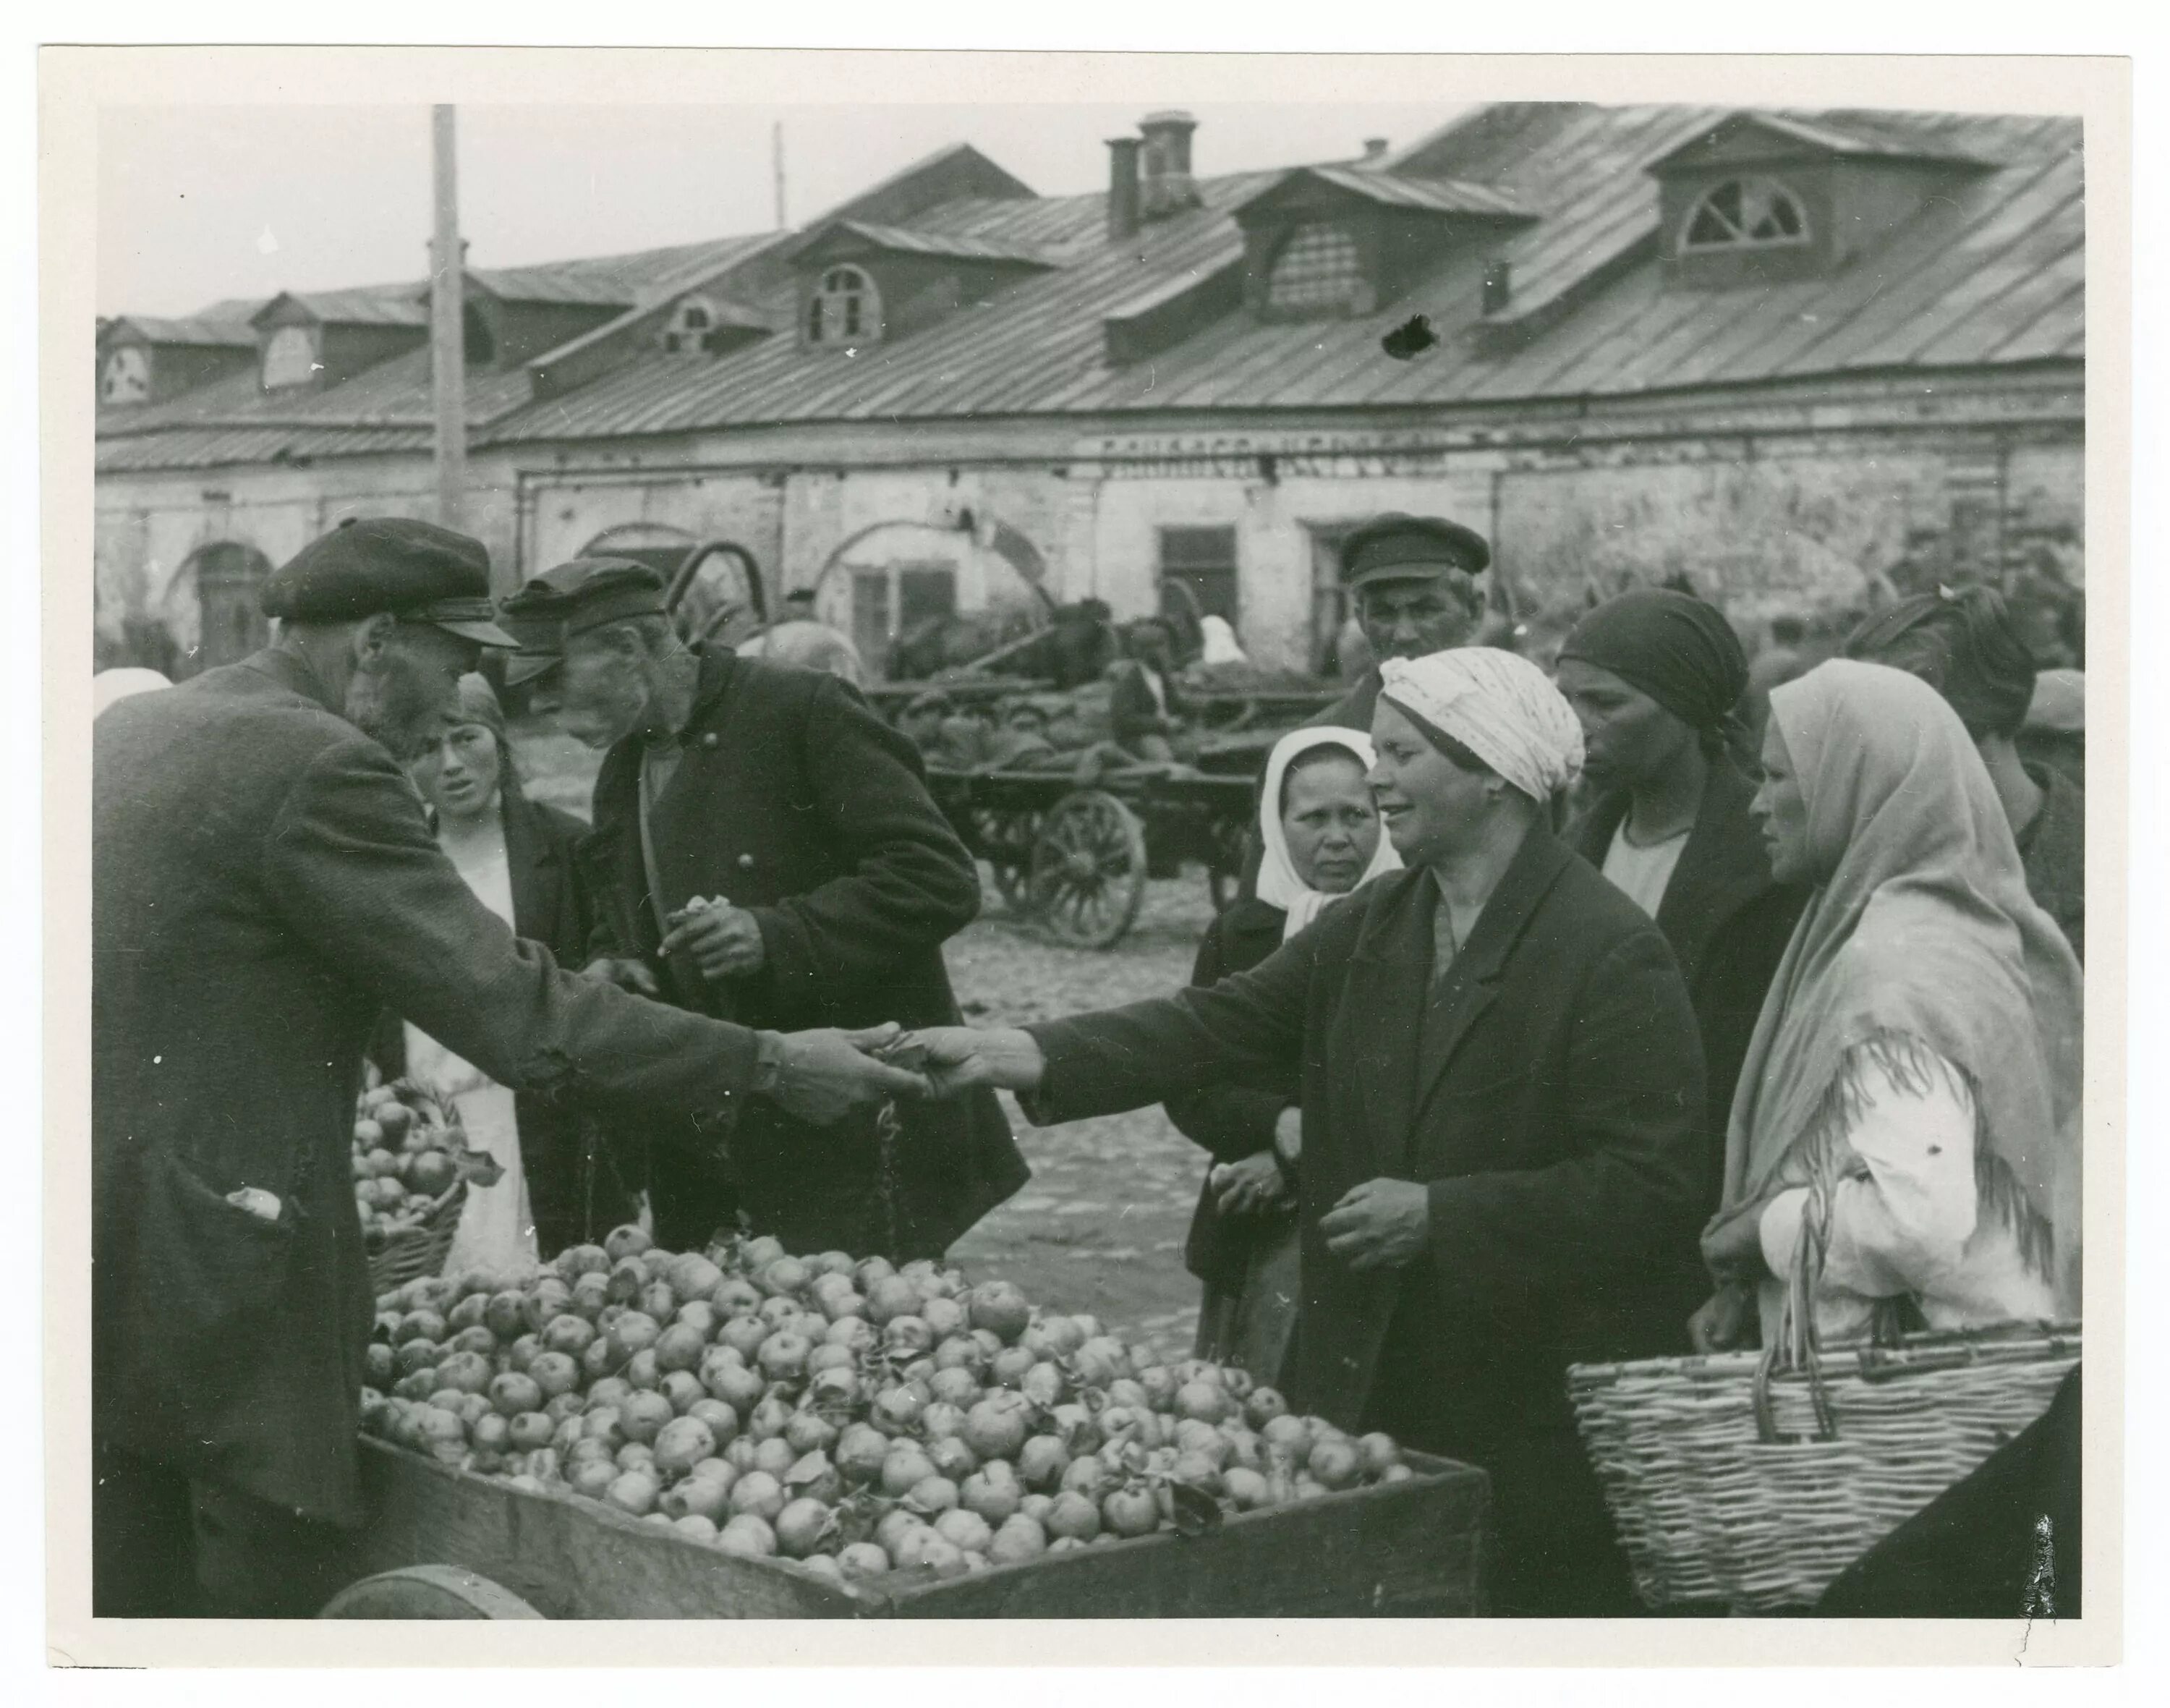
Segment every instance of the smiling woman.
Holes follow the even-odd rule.
[[[1043,1123],[1109,1114],[1211,1086],[1298,1104],[1303,1148],[1295,1181],[1301,1284],[1297,1325],[1284,1379],[1291,1405],[1486,1468],[1496,1502],[1495,1611],[1586,1616],[1625,1610],[1625,1570],[1566,1404],[1564,1372],[1570,1358],[1639,1356],[1650,1314],[1645,1283],[1692,1245],[1703,1084],[1695,1022],[1670,954],[1654,924],[1553,836],[1542,806],[1573,777],[1582,745],[1572,712],[1534,665],[1490,649],[1462,649],[1385,666],[1371,780],[1401,858],[1424,865],[1373,881],[1244,971],[1166,999],[1013,1031],[922,1032],[938,1088],[1008,1085]]]

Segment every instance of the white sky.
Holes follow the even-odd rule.
[[[796,225],[940,147],[968,141],[1041,195],[1088,192],[1105,184],[1107,137],[1134,133],[1141,108],[1093,104],[878,107],[467,106],[459,111],[460,211],[472,265],[505,266],[766,231],[772,227],[772,124],[783,126],[788,217]],[[216,300],[423,278],[430,220],[430,124],[425,107],[286,106],[108,108],[99,131],[98,313],[187,314]],[[1194,168],[1200,175],[1354,157],[1371,136],[1404,145],[1462,110],[1453,104],[1195,104]]]

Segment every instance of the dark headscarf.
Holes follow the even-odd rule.
[[[2005,599],[1994,589],[1976,586],[1954,592],[1947,588],[1906,599],[1860,625],[1846,644],[1846,656],[1901,669],[1928,683],[1951,705],[1971,735],[2016,735],[2023,723],[2036,687],[2037,670],[2033,656],[2012,623]]]
[[[1724,614],[1706,601],[1670,588],[1644,587],[1625,592],[1590,610],[1571,630],[1561,649],[1559,660],[1577,659],[1616,675],[1696,731],[1708,735],[1722,733],[1748,684],[1748,666],[1740,642]]]

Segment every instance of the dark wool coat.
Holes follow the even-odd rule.
[[[959,1018],[940,945],[975,916],[981,898],[976,866],[928,794],[917,751],[869,708],[857,690],[828,674],[713,650],[704,656],[679,764],[654,810],[652,828],[667,913],[696,896],[722,896],[755,915],[767,960],[759,972],[711,987],[691,964],[665,965],[640,848],[639,739],[621,742],[607,754],[595,785],[593,833],[580,851],[599,919],[591,952],[644,956],[680,1004],[762,1028],[956,1024]],[[705,1237],[708,1223],[737,1209],[794,1251],[837,1250],[899,1258],[938,1255],[1026,1180],[1029,1173],[993,1094],[983,1091],[954,1103],[906,1105],[886,1172],[875,1114],[863,1111],[826,1129],[798,1124],[772,1106],[748,1107],[732,1138],[730,1173],[658,1153],[653,1162],[658,1231]]]
[[[1167,1099],[1164,1109],[1173,1124],[1219,1163],[1232,1162],[1271,1148],[1279,1116],[1294,1099],[1282,1093],[1245,1084],[1217,1083]],[[1281,945],[1285,912],[1254,898],[1236,901],[1213,920],[1200,944],[1190,982],[1195,987],[1208,988],[1232,973],[1248,971]],[[1222,1218],[1209,1186],[1202,1188],[1186,1241],[1184,1256],[1189,1272],[1213,1288],[1230,1293],[1241,1288],[1255,1233],[1284,1225],[1280,1218],[1255,1215]]]
[[[2084,961],[2085,790],[2066,775],[2047,766],[2028,765],[2028,774],[2044,793],[2043,806],[2019,844],[2029,894],[2058,925],[2076,956]]]
[[[647,1166],[647,1147],[635,1138],[617,1144],[592,1112],[559,1097],[522,1092],[515,1100],[521,1154],[540,1252],[546,1259],[572,1245],[600,1242],[611,1229],[635,1218]],[[595,922],[575,858],[577,845],[588,833],[588,826],[569,813],[513,792],[503,795],[502,815],[516,935],[543,944],[560,966],[584,966]],[[393,1015],[382,1025],[370,1054],[387,1077],[398,1077],[406,1066],[404,1024]]]
[[[1713,760],[1697,817],[1660,907],[1655,923],[1673,950],[1696,1014],[1705,1062],[1707,1095],[1697,1187],[1705,1215],[1715,1212],[1722,1189],[1726,1130],[1737,1080],[1767,991],[1809,896],[1805,887],[1777,884],[1771,874],[1766,846],[1747,811],[1755,785],[1729,758]],[[1697,1251],[1683,1251],[1657,1326],[1665,1351],[1687,1352],[1686,1317],[1710,1295],[1710,1278]],[[1623,791],[1598,798],[1569,836],[1580,854],[1601,870],[1616,830],[1629,808]]]
[[[1301,1191],[1302,1295],[1289,1379],[1291,1404],[1351,1429],[1383,1427],[1421,1448],[1484,1466],[1494,1480],[1497,1602],[1503,1610],[1570,1612],[1607,1605],[1625,1586],[1601,1501],[1575,1436],[1563,1373],[1575,1358],[1632,1355],[1657,1266],[1696,1238],[1703,1081],[1694,1015],[1665,939],[1635,906],[1541,825],[1533,827],[1435,996],[1431,988],[1434,879],[1423,869],[1371,882],[1250,971],[1208,988],[1031,1028],[1047,1061],[1034,1116],[1055,1122],[1118,1111],[1220,1078],[1299,1097],[1306,1126]],[[1328,1252],[1319,1220],[1355,1186],[1382,1176],[1428,1186],[1429,1249],[1402,1271],[1358,1274]]]
[[[473,897],[430,836],[419,796],[390,754],[332,710],[305,665],[269,650],[164,692],[122,701],[96,720],[94,739],[93,1047],[94,1430],[110,1443],[318,1518],[358,1520],[357,1404],[373,1305],[350,1173],[351,1133],[366,1041],[382,1009],[403,1014],[505,1085],[601,1092],[723,1125],[720,1108],[752,1084],[757,1042],[751,1032],[647,1003],[559,970],[544,950],[519,940]],[[280,1215],[265,1221],[227,1201],[244,1186],[276,1194]]]

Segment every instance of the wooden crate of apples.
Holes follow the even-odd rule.
[[[601,1245],[573,1247],[534,1277],[418,1280],[381,1298],[361,1412],[364,1433],[520,1490],[584,1501],[735,1555],[781,1559],[837,1582],[945,1578],[1171,1530],[1196,1535],[1239,1513],[1301,1503],[1413,1475],[1392,1438],[1354,1438],[1320,1419],[1291,1415],[1281,1397],[1239,1369],[1192,1360],[1168,1366],[1103,1332],[1093,1318],[1041,1313],[1002,1280],[969,1287],[956,1270],[832,1253],[796,1258],[768,1238],[730,1242],[703,1254],[666,1254],[628,1227]]]
[[[470,1149],[456,1112],[430,1090],[409,1079],[369,1084],[358,1097],[352,1141],[351,1165],[355,1197],[367,1246],[373,1250],[420,1227],[462,1179],[472,1186],[492,1186],[502,1176],[501,1166],[486,1154]]]

